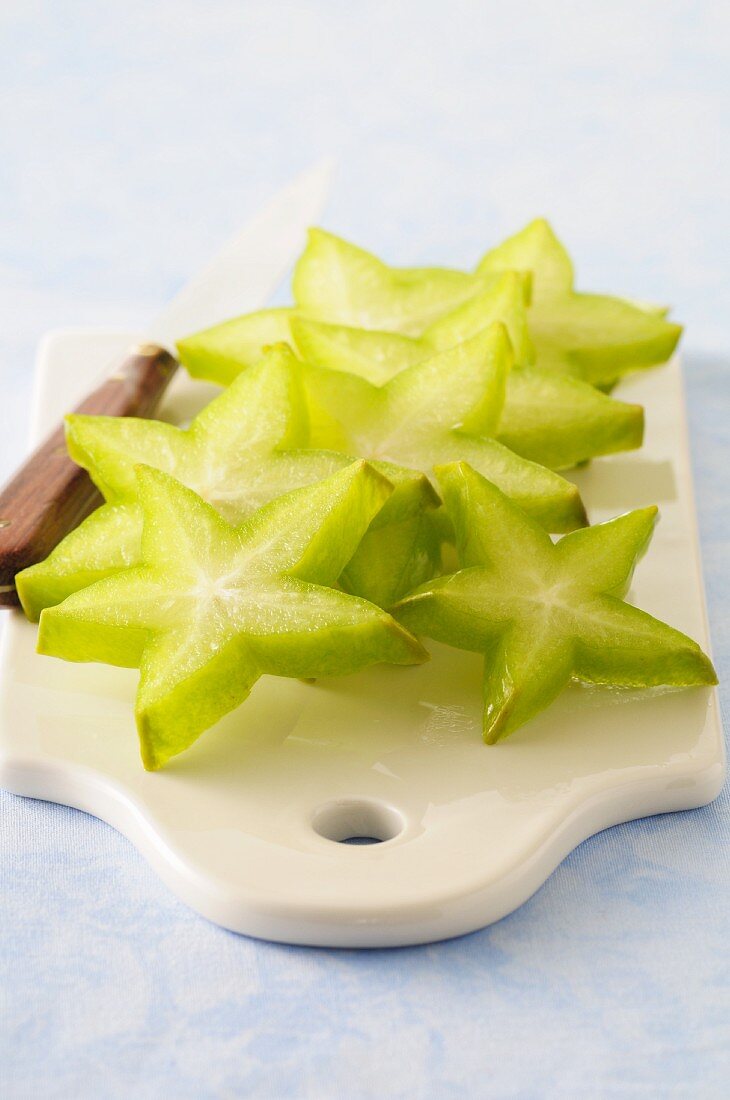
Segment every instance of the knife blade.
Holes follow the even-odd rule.
[[[121,360],[111,364],[99,385],[73,411],[93,415],[150,416],[178,366],[173,354],[176,340],[195,331],[263,306],[303,245],[307,227],[318,220],[332,183],[333,163],[326,159],[304,172],[274,196],[258,214],[199,273],[191,279],[146,328],[144,342],[131,348]],[[68,457],[63,426],[59,425],[34,451],[0,492],[0,608],[19,605],[14,579],[17,572],[47,556],[57,543],[101,503],[101,496],[86,473]]]

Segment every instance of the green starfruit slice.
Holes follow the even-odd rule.
[[[227,386],[242,371],[259,361],[266,346],[281,341],[289,342],[306,361],[309,357],[316,364],[355,372],[376,384],[382,384],[404,367],[447,349],[478,333],[495,321],[501,321],[507,327],[517,363],[530,362],[535,358],[529,336],[525,303],[528,288],[525,278],[515,273],[507,272],[492,280],[469,300],[428,327],[421,338],[403,336],[395,333],[308,321],[305,311],[292,308],[269,309],[239,317],[196,333],[178,342],[177,346],[181,361],[192,376]],[[342,365],[337,361],[340,355],[344,356]]]
[[[427,656],[418,642],[379,607],[328,587],[334,583],[391,491],[390,484],[368,465],[360,461],[307,488],[296,490],[261,508],[240,526],[233,526],[193,492],[157,469],[138,467],[138,498],[143,517],[142,564],[97,582],[41,614],[38,652],[75,661],[98,661],[141,669],[135,713],[144,765],[154,770],[190,746],[205,730],[244,701],[262,674],[309,678],[350,673],[377,662],[417,663]]]
[[[304,365],[304,378],[311,401],[343,429],[348,451],[370,460],[383,460],[431,474],[434,465],[464,459],[489,477],[550,531],[566,531],[585,524],[585,514],[577,488],[555,473],[519,456],[491,437],[500,416],[511,359],[510,343],[503,325],[496,323],[470,340],[405,370],[380,387],[352,374]]]
[[[270,309],[239,317],[194,334],[178,342],[179,357],[192,376],[227,385],[242,371],[259,361],[266,346],[279,341],[289,342],[305,360],[310,359],[317,365],[349,370],[377,384],[383,383],[404,367],[455,345],[483,330],[495,321],[501,321],[507,327],[517,363],[531,362],[534,356],[527,325],[525,279],[516,273],[507,272],[490,281],[483,290],[427,328],[420,339],[377,330],[352,328],[308,320],[304,311],[291,308]]]
[[[422,335],[423,343],[435,352],[448,349],[475,335],[494,322],[501,321],[507,329],[516,362],[520,366],[534,362],[535,353],[530,336],[527,318],[527,307],[532,287],[521,274],[514,272],[505,272],[492,278],[484,289],[462,305],[444,315],[425,329]]]
[[[186,367],[191,376],[227,386],[246,368],[259,362],[266,347],[280,343],[291,343],[290,321],[294,313],[293,309],[285,307],[267,309],[241,316],[200,331],[178,341],[176,345],[181,363]]]
[[[302,319],[409,336],[428,336],[431,350],[440,350],[471,335],[491,320],[500,319],[508,326],[519,366],[536,358],[537,368],[572,376],[607,389],[625,372],[667,361],[683,330],[666,319],[667,308],[610,296],[580,293],[573,290],[573,268],[568,254],[546,221],[538,219],[491,251],[482,260],[476,276],[444,268],[392,268],[364,250],[322,230],[311,230],[309,243],[298,264],[293,281],[297,308],[264,310],[193,335],[178,344],[181,359],[192,375],[226,384],[242,369],[258,360],[262,347],[279,340],[292,341],[291,322]],[[501,274],[515,278],[528,305],[528,331],[511,326],[495,305],[500,294],[510,295],[503,283],[495,299],[494,281]],[[377,339],[369,349],[362,339],[359,350],[374,360],[373,371],[378,371]],[[297,340],[300,352],[306,356],[307,348]]]
[[[639,447],[643,438],[644,417],[642,407],[611,398],[587,383],[527,366],[514,366],[507,379],[505,399],[494,437],[520,456],[554,469],[568,468],[587,459]],[[332,325],[296,318],[291,323],[295,343],[303,358],[317,366],[354,373],[376,384],[382,384],[408,367],[436,353],[429,331],[419,338]],[[445,337],[450,316],[440,321],[440,342],[450,347]],[[473,334],[459,324],[454,333],[457,338],[468,338]],[[471,302],[457,312],[463,315],[473,306]]]
[[[356,327],[379,329],[417,335],[441,316],[475,296],[488,285],[489,279],[455,270],[440,268],[397,268],[389,266],[370,253],[332,234],[319,229],[311,229],[306,247],[295,268],[292,288],[297,307],[309,317]]]
[[[444,500],[455,530],[461,570],[424,585],[392,609],[397,618],[410,629],[450,645],[484,654],[484,739],[490,744],[502,739],[549,705],[572,678],[593,683],[632,687],[708,685],[717,682],[713,666],[694,640],[622,600],[635,565],[649,542],[657,512],[656,507],[637,510],[610,521],[566,535],[555,545],[545,531],[488,481],[463,462],[437,470]]]
[[[35,620],[43,608],[59,602],[78,589],[139,561],[142,519],[137,499],[136,463],[145,463],[173,475],[215,507],[228,522],[239,523],[261,505],[294,488],[310,484],[353,462],[351,455],[304,448],[309,440],[309,423],[300,365],[286,345],[269,349],[261,363],[240,377],[194,419],[185,431],[161,422],[128,418],[73,416],[67,419],[68,446],[74,460],[86,468],[108,501],[60,543],[47,559],[19,573],[16,583],[26,615]],[[388,542],[387,525],[394,522],[398,545],[403,546],[403,520],[417,528],[416,515],[425,508],[433,509],[440,501],[424,474],[391,466],[380,471],[396,486],[368,543],[373,549],[360,551],[347,580],[349,590],[381,603],[392,599],[395,588],[383,586],[382,575],[370,560],[371,553]],[[406,579],[419,575],[419,584],[434,574],[425,568],[408,571],[405,561],[401,567]]]
[[[244,369],[258,362],[266,346],[282,341],[293,343],[290,324],[296,316],[320,317],[327,320],[394,331],[419,332],[434,319],[475,297],[475,309],[484,313],[483,329],[491,319],[502,319],[490,288],[494,280],[440,268],[398,269],[389,267],[367,252],[325,231],[310,230],[308,245],[297,266],[293,285],[299,308],[267,309],[239,317],[190,335],[176,343],[180,360],[192,376],[227,385]],[[526,286],[524,277],[515,275],[522,297]]]
[[[524,283],[516,273],[508,272],[495,278],[487,288],[431,325],[418,337],[382,330],[359,328],[312,320],[301,313],[292,314],[290,321],[292,339],[302,359],[314,364],[357,374],[375,384],[382,384],[407,367],[474,337],[495,322],[504,324],[509,335],[516,365],[531,363],[534,355],[528,333]]]
[[[394,492],[374,519],[339,579],[340,586],[345,590],[386,608],[441,571],[442,544],[451,534],[438,520],[440,499],[428,480],[414,482],[414,472],[387,462],[372,462],[373,466],[394,485]]]
[[[539,368],[584,379],[594,385],[609,386],[628,371],[663,363],[672,355],[682,331],[681,326],[665,320],[662,310],[634,304],[624,299],[575,291],[573,266],[567,252],[545,220],[537,219],[485,255],[478,268],[479,273],[486,276],[505,270],[529,271],[532,275],[532,295],[528,315],[530,333],[536,352],[536,363]]]

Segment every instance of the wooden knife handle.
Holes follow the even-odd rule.
[[[85,471],[76,465],[68,455],[63,425],[59,425],[30,456],[0,492],[0,607],[18,606],[18,601],[14,580],[16,573],[46,557],[64,536],[92,512],[103,499]],[[73,411],[79,414],[146,417],[151,414],[177,368],[177,362],[166,350],[155,344],[141,344],[131,349],[127,355],[110,373],[102,385],[86,397]]]

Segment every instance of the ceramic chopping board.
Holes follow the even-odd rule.
[[[143,772],[132,713],[136,671],[67,663],[34,653],[36,628],[14,611],[7,618],[0,661],[0,785],[16,793],[76,806],[109,822],[131,840],[175,893],[205,917],[235,931],[278,941],[333,946],[404,945],[460,935],[499,919],[526,901],[574,846],[607,826],[645,815],[700,806],[716,796],[724,780],[724,760],[717,697],[714,689],[633,692],[574,685],[546,712],[499,746],[487,747],[481,741],[480,658],[429,643],[433,660],[419,668],[381,668],[313,685],[263,677],[244,706],[206,733],[193,748],[158,773]],[[662,514],[651,548],[637,570],[630,598],[708,647],[680,370],[675,364],[624,383],[619,396],[647,406],[647,442],[640,452],[597,460],[576,476],[593,522],[654,502]],[[134,339],[130,334],[74,330],[51,334],[40,348],[32,437],[35,442],[94,383],[107,362]],[[216,391],[179,373],[160,412],[165,419],[184,424]],[[342,843],[356,836],[378,843]]]

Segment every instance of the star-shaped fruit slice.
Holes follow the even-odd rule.
[[[681,327],[665,319],[663,310],[652,307],[643,307],[620,298],[574,291],[573,267],[567,252],[545,220],[537,219],[485,255],[478,268],[478,273],[487,276],[506,270],[531,272],[532,278],[531,303],[528,312],[530,334],[536,350],[536,365],[541,368],[584,379],[594,385],[609,386],[628,371],[663,363],[670,357],[681,335]]]
[[[517,273],[507,272],[495,278],[486,289],[427,327],[419,337],[383,330],[362,328],[311,319],[302,312],[292,312],[289,319],[292,342],[303,360],[322,366],[354,373],[378,385],[385,383],[405,368],[466,341],[498,321],[505,325],[510,339],[516,365],[532,362],[534,355],[528,333],[524,282]]]
[[[427,328],[420,338],[390,332],[356,328],[309,320],[299,311],[285,309],[260,311],[201,332],[178,344],[181,357],[191,374],[226,385],[247,366],[260,359],[266,342],[285,337],[303,359],[317,366],[356,374],[380,386],[402,370],[478,334],[492,322],[501,321],[507,327],[517,363],[508,376],[505,399],[495,438],[523,457],[554,469],[567,468],[587,459],[639,447],[643,438],[643,411],[641,406],[611,399],[587,383],[531,366],[534,354],[528,332],[524,281],[514,272],[503,272],[489,287]]]
[[[145,767],[153,770],[190,746],[200,734],[246,699],[257,679],[264,674],[309,678],[350,673],[379,662],[413,664],[427,657],[419,643],[384,611],[365,601],[327,587],[333,585],[393,487],[368,465],[359,461],[315,484],[285,495],[259,509],[240,526],[232,526],[209,504],[168,475],[148,467],[138,467],[138,497],[143,517],[142,564],[97,582],[41,614],[38,647],[40,653],[75,661],[96,661],[141,669],[135,714]]]
[[[636,563],[650,541],[657,509],[645,508],[567,535],[555,545],[545,531],[494,486],[463,462],[442,467],[437,472],[444,502],[453,523],[462,569],[422,586],[392,610],[398,619],[411,630],[446,644],[484,654],[484,739],[490,744],[502,739],[548,706],[572,678],[592,683],[632,687],[709,685],[717,681],[711,662],[692,639],[622,600]]]
[[[178,341],[176,345],[180,361],[191,376],[227,386],[245,369],[258,363],[267,347],[283,342],[292,343],[290,322],[297,312],[288,306],[267,309],[243,315],[194,333]]]
[[[176,343],[180,359],[192,376],[227,385],[245,368],[257,363],[265,346],[282,341],[294,344],[292,322],[299,317],[319,319],[332,323],[393,332],[420,333],[436,319],[468,302],[472,307],[462,316],[471,336],[494,320],[504,320],[518,356],[529,348],[524,308],[511,326],[513,317],[505,307],[505,280],[478,277],[462,272],[439,268],[400,269],[389,267],[370,253],[320,229],[313,229],[295,272],[294,287],[297,306],[267,309],[244,315],[189,335]],[[519,287],[520,299],[529,291],[529,276],[515,273],[512,277]],[[456,338],[449,344],[431,345],[433,351],[460,341]],[[481,317],[481,325],[471,319]]]
[[[531,362],[534,355],[528,332],[525,300],[529,290],[529,281],[517,273],[509,272],[491,279],[472,297],[426,329],[421,338],[404,336],[397,333],[308,320],[307,310],[288,307],[264,310],[238,317],[195,333],[179,341],[177,346],[181,361],[192,376],[227,386],[243,370],[258,362],[267,346],[283,340],[296,348],[304,360],[311,350],[313,363],[359,374],[376,384],[382,384],[404,367],[452,346],[476,334],[495,321],[501,321],[507,327],[517,363]],[[338,365],[338,354],[344,354],[344,365]],[[322,306],[316,313],[327,313]]]
[[[342,432],[340,447],[367,460],[383,460],[430,474],[434,465],[464,459],[491,479],[550,531],[568,531],[585,524],[585,513],[577,489],[556,473],[519,456],[491,437],[500,416],[512,355],[505,326],[496,323],[469,340],[403,371],[382,386],[376,386],[360,377],[340,371],[304,366],[304,376],[314,417],[321,429],[328,419]]]
[[[532,348],[527,333],[523,285],[514,273],[505,273],[492,287],[430,326],[420,337],[327,324],[293,316],[290,322],[294,344],[304,360],[318,366],[353,373],[381,386],[403,370],[478,334],[490,323],[501,321],[507,328],[513,348],[517,348],[516,364],[507,377],[505,398],[494,437],[521,456],[554,469],[567,468],[590,458],[638,447],[643,439],[643,407],[612,399],[585,382],[531,367]]]
[[[293,292],[297,307],[309,317],[346,325],[418,335],[438,318],[476,295],[487,286],[490,278],[445,268],[397,268],[389,266],[370,253],[320,228],[309,232],[308,243],[295,268],[293,280]]]
[[[261,505],[294,488],[310,484],[350,464],[353,457],[328,451],[304,449],[309,441],[309,421],[299,362],[285,345],[272,348],[258,366],[245,373],[209,405],[184,429],[148,419],[76,416],[67,419],[67,441],[72,458],[87,470],[108,501],[60,543],[47,559],[18,574],[17,588],[27,616],[36,620],[42,608],[59,602],[71,593],[138,561],[143,517],[137,499],[136,463],[144,463],[169,473],[209,502],[229,523],[239,523]],[[439,501],[423,474],[389,468],[387,476],[397,482],[397,490],[388,500],[381,522],[401,521],[425,506],[432,507]]]
[[[238,318],[185,338],[178,345],[181,360],[193,376],[228,384],[242,368],[257,361],[262,347],[275,341],[292,339],[290,324],[296,318],[413,336],[438,336],[438,321],[463,309],[460,318],[471,326],[489,304],[494,277],[507,271],[518,275],[529,300],[529,336],[525,340],[510,329],[519,365],[523,362],[523,352],[533,344],[538,368],[581,379],[606,389],[628,371],[665,362],[671,355],[683,330],[665,318],[667,309],[611,296],[575,292],[571,259],[546,222],[540,218],[484,256],[476,275],[444,268],[392,268],[364,250],[322,230],[311,230],[309,242],[298,264],[294,282],[296,308],[269,309]],[[446,324],[441,336],[447,337],[450,324]]]

